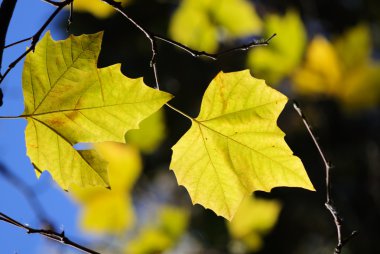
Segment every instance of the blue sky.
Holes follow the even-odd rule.
[[[0,162],[11,171],[37,190],[39,198],[50,218],[56,223],[56,227],[65,230],[67,236],[79,241],[83,240],[83,235],[76,226],[76,217],[78,213],[78,208],[61,189],[56,186],[48,175],[43,174],[40,180],[36,179],[32,166],[26,154],[24,132],[26,121],[22,119],[8,120],[0,119]],[[50,13],[54,12],[54,7],[39,0],[19,0],[8,31],[6,44],[32,36],[42,25]],[[0,221],[0,254],[23,254],[46,253],[46,248],[60,248],[58,244],[51,244],[40,235],[29,235],[23,230]],[[25,198],[17,188],[0,176],[0,211],[22,222],[34,227],[40,227],[39,222]],[[0,116],[16,116],[21,114],[23,110],[22,82],[21,84],[23,60],[11,72],[6,78],[1,86],[4,94],[4,104],[0,109]],[[5,50],[2,68],[2,74],[6,69],[8,64],[16,58],[29,46],[30,42],[26,42]],[[55,29],[56,25],[68,16],[68,12],[64,10],[48,28],[52,33],[54,39],[61,39],[67,37],[63,30]],[[70,253],[82,253],[71,248],[67,247]]]

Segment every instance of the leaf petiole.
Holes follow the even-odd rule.
[[[17,119],[24,118],[22,116],[0,116],[0,119]]]
[[[185,113],[178,109],[168,103],[164,104],[171,109],[175,111],[185,117],[192,121],[196,120]]]

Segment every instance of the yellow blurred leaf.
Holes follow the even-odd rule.
[[[142,121],[139,126],[139,129],[130,130],[130,131],[126,133],[126,141],[128,144],[132,144],[138,147],[142,151],[146,153],[150,153],[154,152],[165,138],[166,136],[166,131],[164,111],[165,110],[161,109],[147,118]]]
[[[344,33],[341,37],[337,38],[334,42],[334,46],[341,60],[341,64],[345,71],[349,70],[354,69],[358,66],[365,65],[369,61],[372,48],[371,37],[369,27],[364,24],[359,24]]]
[[[245,0],[183,0],[173,16],[170,25],[169,32],[171,37],[175,40],[182,43],[191,48],[198,50],[210,52],[216,52],[219,42],[223,36],[230,38],[234,38],[247,36],[259,33],[262,27],[261,21],[257,14],[253,5]]]
[[[370,57],[372,51],[370,34],[368,26],[361,24],[346,32],[332,43],[320,35],[315,37],[311,42],[307,50],[305,62],[293,75],[294,89],[298,93],[306,95],[324,95],[339,100],[346,110],[355,110],[372,107],[378,103],[380,98],[380,64],[373,61]]]
[[[232,238],[243,243],[248,251],[256,251],[260,249],[262,245],[262,237],[271,230],[277,221],[281,208],[279,201],[267,200],[258,198],[248,197],[243,200],[243,201],[234,218],[231,222],[227,222],[227,226]]]
[[[125,251],[126,254],[151,254],[160,253],[171,248],[175,245],[186,229],[188,222],[188,213],[184,209],[170,206],[164,206],[159,209],[157,217],[152,221],[148,221],[144,227],[140,231],[137,236],[127,243]]]
[[[70,191],[72,195],[83,207],[80,221],[82,228],[88,231],[96,233],[120,233],[133,225],[134,219],[134,215],[130,192],[141,171],[141,159],[138,150],[131,146],[119,143],[110,142],[96,144],[96,148],[105,160],[109,162],[108,172],[111,186],[111,190],[99,187],[80,187],[75,185],[71,186]]]
[[[270,45],[267,47],[259,47],[251,50],[248,56],[248,65],[255,76],[265,79],[271,85],[276,85],[285,77],[293,72],[302,59],[307,37],[305,29],[299,14],[293,10],[288,10],[284,16],[280,16],[276,14],[271,14],[266,17],[264,21],[265,32],[265,36],[268,37],[277,32],[277,36],[270,41]]]
[[[337,92],[337,83],[341,81],[342,76],[342,72],[338,57],[332,44],[323,37],[321,36],[316,36],[311,42],[307,50],[305,63],[303,67],[296,71],[293,80],[295,84],[295,89],[300,93],[320,93],[333,94]]]
[[[75,0],[74,3],[74,11],[86,12],[90,13],[96,17],[99,18],[106,18],[115,12],[114,8],[111,7],[106,3],[102,1],[98,0]],[[117,0],[117,2],[121,2],[124,7],[126,3],[130,2],[130,0]]]

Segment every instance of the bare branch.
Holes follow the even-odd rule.
[[[213,60],[217,60],[220,56],[228,54],[237,51],[244,51],[257,46],[265,46],[269,45],[269,41],[274,37],[277,35],[275,34],[274,34],[267,39],[263,41],[259,41],[255,40],[249,43],[250,44],[245,44],[240,46],[225,50],[218,53],[210,53],[203,51],[198,51],[190,48],[180,43],[167,38],[162,37],[157,35],[153,35],[155,39],[157,39],[163,41],[179,48],[183,50],[188,53],[194,57],[204,57],[209,58]]]
[[[325,155],[319,144],[315,135],[312,130],[312,129],[298,104],[294,100],[293,106],[296,111],[302,119],[303,122],[317,149],[323,162],[325,166],[325,172],[326,180],[325,178],[326,190],[326,201],[325,206],[333,217],[337,232],[337,237],[338,243],[334,250],[334,254],[338,254],[341,253],[342,249],[347,242],[354,236],[358,233],[356,230],[351,233],[350,236],[344,239],[342,237],[342,231],[343,221],[334,203],[331,193],[332,186],[331,177],[331,170],[333,167],[331,163],[327,160]]]
[[[263,41],[252,41],[251,43],[237,47],[226,50],[216,54],[208,53],[204,51],[200,51],[194,50],[180,43],[175,41],[155,34],[151,32],[140,24],[135,20],[128,15],[123,9],[121,3],[113,0],[100,0],[108,4],[112,7],[127,19],[147,37],[151,44],[151,49],[152,53],[151,64],[150,64],[153,69],[155,80],[155,85],[156,89],[159,89],[158,77],[157,72],[156,61],[158,53],[156,40],[159,40],[165,42],[181,49],[188,53],[194,57],[205,57],[209,58],[213,60],[217,60],[220,56],[236,51],[248,50],[249,49],[256,46],[265,46],[269,44],[269,41],[277,34],[274,34],[269,38]]]
[[[4,48],[7,33],[10,21],[13,15],[14,10],[17,2],[17,0],[5,0],[1,2],[0,11],[0,79],[2,78],[1,71],[3,53],[5,46]]]
[[[23,39],[9,44],[5,46],[4,45],[4,49],[17,45],[23,42],[31,40],[33,37],[30,37]]]
[[[58,14],[65,6],[70,4],[75,0],[66,0],[62,2],[60,2],[46,1],[50,3],[56,3],[53,5],[57,6],[57,8],[49,17],[38,31],[31,37],[32,41],[30,47],[8,66],[8,69],[1,75],[0,73],[0,84],[11,70],[26,56],[29,52],[34,51],[35,47],[41,36],[43,32],[46,28]],[[2,46],[0,50],[1,50],[5,49]]]
[[[1,212],[0,213],[0,220],[23,229],[26,230],[27,234],[39,234],[44,236],[50,239],[61,243],[75,248],[89,254],[100,254],[100,252],[95,251],[77,243],[71,240],[67,237],[65,235],[64,230],[60,233],[50,229],[49,230],[43,229],[38,229],[30,227],[27,225],[23,224],[16,220],[8,216]]]

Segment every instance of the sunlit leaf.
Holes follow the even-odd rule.
[[[74,11],[87,12],[91,13],[93,15],[98,18],[106,18],[116,11],[106,3],[102,1],[98,0],[75,0],[74,3]],[[130,0],[119,0],[116,2],[121,2],[124,7],[126,3],[130,2]]]
[[[190,129],[177,143],[172,149],[173,153],[170,167],[175,173],[178,183],[186,187],[193,201],[213,210],[217,214],[231,220],[234,216],[244,198],[255,190],[270,191],[273,187],[282,186],[302,187],[310,190],[314,189],[307,175],[300,159],[294,155],[284,140],[284,134],[276,124],[277,119],[287,101],[284,95],[267,86],[264,81],[253,78],[247,70],[233,73],[219,73],[210,84],[204,95],[199,116],[192,120],[192,125]]]
[[[26,135],[27,152],[31,160],[40,171],[49,170],[53,177],[62,188],[67,189],[70,183],[84,186],[93,185],[108,185],[105,168],[99,169],[92,162],[94,154],[89,157],[82,152],[77,151],[71,146],[82,141],[92,143],[106,141],[114,141],[123,142],[126,131],[138,128],[140,121],[157,111],[172,96],[144,85],[142,78],[130,80],[121,73],[119,64],[100,69],[96,66],[102,38],[102,33],[78,36],[73,36],[63,41],[56,42],[52,40],[49,33],[37,44],[37,48],[26,57],[23,74],[23,88],[25,104],[25,109],[22,116],[28,120]]]
[[[104,143],[99,143],[96,147],[100,154],[109,164],[108,173],[112,190],[96,186],[94,187],[81,187],[73,185],[70,189],[70,194],[83,206],[80,220],[82,228],[88,231],[98,233],[121,233],[133,225],[135,216],[134,214],[130,192],[141,171],[141,159],[138,150],[130,146],[119,143],[108,142]]]
[[[281,206],[278,201],[267,200],[258,198],[247,197],[243,201],[234,218],[231,222],[227,222],[227,226],[231,236],[235,241],[239,241],[244,244],[246,249],[250,251],[257,251],[263,246],[262,237],[272,229],[276,222],[280,212]]]
[[[160,253],[173,247],[177,242],[186,229],[188,222],[188,213],[180,208],[168,206],[164,206],[159,209],[157,217],[152,221],[148,221],[146,225],[141,229],[137,236],[127,243],[125,251],[126,254],[149,254]]]
[[[128,131],[126,135],[126,140],[128,144],[132,144],[137,146],[141,150],[146,153],[150,153],[157,149],[161,142],[165,139],[166,135],[166,129],[164,115],[164,110],[160,110],[158,111],[142,121],[139,126],[139,129],[135,130]]]
[[[230,38],[244,37],[254,34],[258,34],[261,30],[262,25],[253,5],[247,1],[243,0],[183,0],[173,16],[169,30],[171,37],[175,40],[197,50],[203,50],[209,52],[216,52],[219,42],[223,37]]]
[[[307,37],[305,29],[299,14],[293,10],[288,10],[284,16],[280,16],[276,14],[271,14],[265,17],[264,23],[265,31],[265,35],[267,38],[275,33],[278,35],[270,41],[270,45],[267,47],[259,47],[251,50],[248,56],[248,65],[251,69],[254,75],[260,78],[264,78],[271,85],[277,85],[283,78],[292,73],[299,64],[302,59]]]

